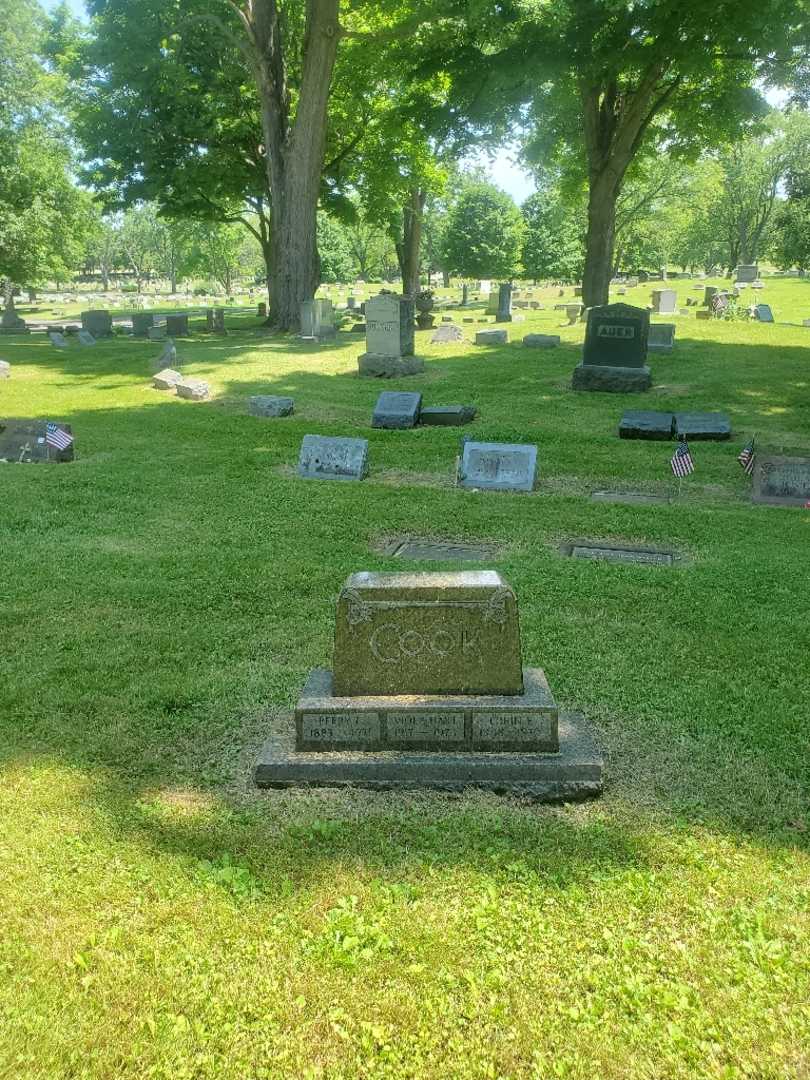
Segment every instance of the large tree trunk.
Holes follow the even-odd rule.
[[[415,296],[420,290],[420,257],[423,215],[426,193],[418,188],[412,191],[410,199],[404,210],[403,219],[402,267],[403,281],[403,295]]]
[[[609,287],[612,274],[615,230],[616,204],[617,192],[610,181],[601,178],[589,189],[588,224],[586,247],[586,256],[583,277],[583,302],[588,307],[607,303],[609,299]]]
[[[301,301],[311,299],[320,280],[316,236],[316,218],[326,143],[327,110],[340,32],[338,21],[339,0],[306,0],[306,23],[301,60],[301,77],[293,122],[282,36],[283,29],[276,0],[256,0],[242,12],[251,43],[253,66],[260,99],[268,181],[271,196],[272,220],[270,243],[269,323],[285,331],[299,328]]]

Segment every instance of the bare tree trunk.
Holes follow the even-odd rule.
[[[404,208],[403,221],[402,264],[403,283],[402,290],[404,295],[414,296],[419,292],[420,282],[420,257],[423,215],[426,193],[421,189],[417,188],[412,191],[408,205]]]

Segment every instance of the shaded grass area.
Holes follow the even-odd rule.
[[[474,402],[481,412],[468,435],[539,444],[541,487],[533,496],[459,492],[451,484],[459,430],[374,431],[368,425],[380,384],[355,376],[362,339],[343,334],[334,349],[246,332],[178,343],[182,370],[211,382],[213,401],[194,405],[149,389],[149,369],[161,346],[125,340],[62,353],[34,339],[0,342],[14,376],[0,385],[0,414],[70,420],[78,441],[73,465],[0,469],[0,689],[0,1076],[103,1077],[803,1077],[808,1075],[808,805],[810,513],[752,506],[735,454],[751,432],[771,446],[810,452],[806,330],[678,320],[678,351],[652,359],[654,387],[644,407],[728,410],[738,435],[730,444],[694,444],[697,471],[671,505],[591,504],[593,487],[674,492],[667,444],[620,442],[614,433],[622,410],[643,400],[569,391],[583,328],[564,329],[559,351],[432,346],[418,333],[428,372],[383,388],[420,389],[428,403]],[[402,533],[505,542],[497,563],[518,592],[525,662],[542,665],[561,704],[583,708],[598,723],[609,762],[606,797],[588,806],[548,808],[482,795],[252,791],[249,768],[267,731],[283,723],[310,666],[329,664],[336,590],[354,569],[422,568],[371,552],[376,537]],[[368,437],[372,475],[362,485],[299,481],[293,473],[301,438],[310,431]],[[564,560],[557,545],[573,536],[674,546],[691,558],[683,569]],[[257,392],[293,394],[296,416],[268,422],[245,415],[245,397]],[[545,310],[510,332],[555,331],[561,316]]]

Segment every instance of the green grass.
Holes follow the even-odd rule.
[[[654,389],[642,399],[569,391],[584,329],[563,329],[558,351],[432,345],[418,334],[428,372],[392,385],[422,391],[428,403],[474,402],[481,412],[469,435],[538,444],[542,482],[534,495],[459,492],[451,483],[459,430],[376,431],[368,423],[381,384],[355,376],[362,339],[343,334],[334,349],[263,336],[246,316],[238,333],[177,343],[186,372],[210,380],[213,400],[195,405],[149,389],[156,344],[123,340],[60,352],[37,338],[0,338],[14,375],[0,384],[0,415],[57,418],[73,423],[78,459],[68,466],[0,466],[0,1077],[15,1078],[525,1078],[806,1078],[810,1073],[810,858],[810,688],[810,511],[752,506],[736,453],[751,432],[771,447],[810,453],[810,330],[677,318],[677,351],[652,358]],[[497,564],[519,596],[525,662],[543,666],[561,705],[583,708],[598,726],[608,758],[606,795],[590,805],[552,808],[489,795],[252,790],[249,770],[264,736],[287,716],[309,668],[329,663],[336,593],[350,571],[403,566],[373,551],[381,537],[402,533],[505,541]],[[639,406],[728,410],[737,434],[730,444],[693,444],[697,469],[673,504],[639,507],[589,502],[589,491],[606,487],[674,493],[667,444],[620,442],[614,434],[622,409]],[[298,481],[293,470],[305,432],[367,436],[372,474],[362,485]],[[672,545],[691,557],[684,569],[598,564],[561,558],[558,542],[575,537]],[[785,323],[810,315],[810,284],[770,283],[765,296]],[[267,422],[245,415],[245,397],[261,391],[294,395],[296,416]],[[561,316],[546,309],[510,332],[556,332]]]

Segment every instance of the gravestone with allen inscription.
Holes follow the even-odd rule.
[[[753,502],[781,506],[793,506],[810,507],[810,457],[788,456],[757,452],[753,477]]]
[[[495,571],[447,573],[355,573],[346,581],[337,601],[333,670],[315,669],[310,675],[286,731],[272,736],[263,749],[253,776],[260,786],[279,787],[306,784],[383,788],[432,787],[457,791],[469,786],[524,794],[545,800],[574,799],[602,792],[602,757],[581,714],[560,712],[542,669],[522,666],[517,598],[509,584]]]
[[[593,307],[589,308],[582,362],[574,371],[572,385],[574,389],[607,392],[638,392],[648,390],[651,385],[651,372],[646,363],[650,320],[649,311],[621,303]]]
[[[424,361],[414,355],[415,337],[415,306],[412,298],[390,294],[381,294],[365,302],[366,332],[366,352],[358,358],[359,374],[364,376],[387,377],[415,374],[424,371]]]

